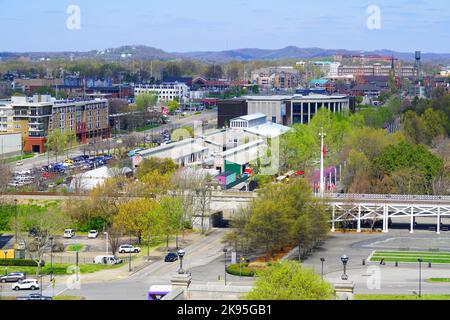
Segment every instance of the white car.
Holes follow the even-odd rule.
[[[121,245],[119,248],[119,253],[138,253],[142,250],[138,247],[135,247],[131,245]]]
[[[25,279],[13,284],[12,285],[12,289],[17,291],[20,290],[37,290],[40,288],[38,280],[34,279]]]
[[[98,231],[96,230],[90,230],[88,234],[88,238],[90,239],[94,239],[98,237]]]
[[[66,229],[64,232],[64,238],[73,238],[75,235],[75,233],[73,229]]]
[[[17,162],[16,165],[18,167],[23,166],[23,162]]]

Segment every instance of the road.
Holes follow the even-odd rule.
[[[121,275],[117,270],[110,273],[111,276],[116,276],[117,280],[111,280],[111,277],[105,277],[106,273],[102,271],[102,276],[96,279],[95,274],[83,276],[85,275],[80,276],[81,285],[81,289],[69,288],[65,282],[61,280],[54,289],[47,284],[42,294],[52,296],[53,294],[58,295],[82,296],[90,300],[146,300],[148,290],[151,285],[170,285],[170,280],[177,272],[179,268],[179,261],[172,263],[166,263],[163,261],[156,261],[147,267],[131,275],[127,273],[126,265],[121,271]],[[199,240],[184,248],[186,255],[183,261],[183,269],[191,273],[193,279],[192,283],[197,284],[218,283],[219,275],[223,285],[224,263],[222,238],[226,230],[220,229],[216,229],[210,235],[203,237]],[[252,280],[227,275],[227,284],[234,285],[250,285]],[[17,294],[10,289],[11,285],[8,283],[2,293],[9,296],[16,296]],[[23,291],[18,295],[25,296],[31,292]]]
[[[177,120],[174,120],[172,123],[163,125],[157,128],[150,130],[144,132],[144,134],[152,136],[152,134],[156,136],[165,130],[172,130],[173,128],[177,128],[194,124],[195,122],[210,121],[216,120],[217,116],[217,111],[213,110],[209,110],[201,113],[202,114],[195,115]],[[50,162],[55,162],[55,157],[51,156],[49,161],[47,154],[43,154],[39,156],[34,158],[26,159],[22,161],[23,165],[19,167],[15,165],[15,163],[12,164],[12,171],[21,170],[27,170],[46,165]],[[69,150],[68,158],[78,156],[84,154],[81,150],[82,146]],[[64,153],[64,155],[60,155],[58,158],[59,161],[66,158],[68,154]]]

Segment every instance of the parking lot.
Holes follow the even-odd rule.
[[[72,157],[61,162],[55,162],[39,167],[33,169],[23,170],[18,169],[13,172],[11,179],[8,185],[9,188],[19,191],[23,190],[30,191],[56,191],[69,188],[71,177],[76,174],[99,168],[108,164],[113,158],[111,155],[96,156],[92,157],[85,155],[78,156]]]

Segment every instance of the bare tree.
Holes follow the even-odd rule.
[[[130,149],[137,147],[142,140],[143,140],[141,136],[137,133],[133,133],[128,135],[123,139],[123,144],[125,148]]]
[[[113,225],[112,227],[108,229],[108,239],[113,256],[116,256],[118,250],[121,244],[121,238],[123,235],[123,230],[122,230],[116,226]]]
[[[11,177],[11,172],[9,166],[6,164],[0,163],[0,193],[4,192],[6,189],[9,181]]]
[[[68,220],[67,217],[55,208],[49,208],[47,212],[38,214],[32,213],[20,216],[18,220],[12,222],[14,228],[18,228],[21,232],[19,234],[19,240],[25,244],[26,251],[29,255],[37,264],[37,269],[36,276],[40,275],[42,266],[44,262],[44,254],[49,248],[51,242],[50,237],[65,227]],[[30,233],[30,229],[33,229],[34,233]]]
[[[194,188],[196,197],[195,201],[196,205],[195,207],[198,215],[200,216],[201,222],[201,233],[204,234],[206,233],[204,222],[205,218],[211,213],[210,207],[212,194],[212,187],[211,185],[212,181],[212,177],[209,175],[205,177],[198,180]]]
[[[171,184],[175,187],[175,191],[176,195],[180,198],[182,204],[183,210],[183,223],[186,223],[187,221],[191,221],[193,215],[195,204],[195,188],[197,183],[198,177],[195,173],[195,171],[189,168],[180,168],[172,177]],[[183,238],[184,236],[184,227],[183,229]]]

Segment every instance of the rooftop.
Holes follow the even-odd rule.
[[[249,128],[244,128],[244,131],[260,136],[268,138],[275,138],[282,135],[290,130],[292,128],[270,122],[266,122],[265,124]]]
[[[256,113],[248,115],[239,117],[235,119],[232,120],[234,120],[238,119],[246,121],[250,121],[260,119],[262,118],[266,119],[268,117],[264,114],[260,113]]]

